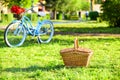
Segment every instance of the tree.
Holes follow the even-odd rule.
[[[85,0],[46,0],[47,4],[51,4],[52,5],[52,9],[61,10],[61,11],[72,10],[70,11],[81,10],[79,9],[84,10],[88,10],[89,8],[89,2]]]
[[[32,3],[31,4],[31,0],[2,0],[1,3],[6,6],[11,7],[13,5],[17,5],[27,8],[25,7],[30,7]],[[38,0],[34,0],[35,3],[39,1]]]
[[[88,4],[90,3],[84,0],[79,0],[81,1],[79,5],[80,5],[81,10],[89,10],[90,5]]]
[[[70,12],[75,11],[79,10],[77,11],[82,10],[88,10],[89,8],[89,3],[87,1],[83,0],[46,0],[47,4],[49,4],[53,6],[51,7],[53,11],[55,16],[56,16],[56,12],[58,11],[65,12]],[[56,19],[56,17],[53,18]]]
[[[101,6],[103,13],[102,18],[107,21],[108,21],[110,26],[115,27],[120,27],[120,1],[118,0],[107,0],[102,4],[102,8]]]

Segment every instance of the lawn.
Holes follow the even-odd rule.
[[[47,44],[38,44],[35,38],[34,41],[31,41],[29,35],[27,38],[24,44],[20,47],[14,48],[10,48],[5,45],[3,38],[3,34],[4,30],[0,30],[0,80],[119,80],[120,78],[120,36],[114,36],[114,34],[120,34],[120,28],[109,28],[107,24],[106,23],[88,22],[83,22],[79,23],[73,23],[67,24],[69,23],[63,24],[55,24],[55,34],[51,42]],[[60,54],[60,50],[64,49],[65,48],[69,48],[74,47],[73,42],[76,37],[78,37],[79,41],[79,46],[83,47],[84,48],[88,48],[92,50],[93,54],[91,58],[90,63],[88,67],[76,67],[72,68],[65,67],[61,57]],[[104,34],[105,35],[100,35],[100,34]]]

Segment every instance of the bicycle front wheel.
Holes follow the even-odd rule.
[[[20,21],[15,21],[17,22],[11,23],[9,24],[5,30],[4,35],[4,40],[7,46],[11,47],[15,47],[20,46],[24,43],[26,36],[26,32],[24,27],[21,23]]]
[[[54,33],[54,29],[53,24],[51,21],[47,20],[45,20],[44,22],[43,20],[40,30],[40,36],[38,37],[38,41],[41,43],[46,43],[50,42],[52,38]]]

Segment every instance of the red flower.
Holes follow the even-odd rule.
[[[16,14],[20,14],[26,11],[25,10],[25,9],[20,7],[16,5],[15,5],[11,7],[11,12]]]

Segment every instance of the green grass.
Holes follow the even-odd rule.
[[[120,37],[108,36],[87,36],[75,35],[73,34],[80,33],[103,33],[107,34],[110,33],[115,34],[119,34],[120,32],[119,28],[110,28],[104,23],[93,23],[89,22],[91,23],[86,23],[60,24],[56,24],[55,27],[55,34],[51,42],[47,44],[37,44],[36,39],[34,41],[30,41],[30,37],[27,37],[26,41],[25,42],[21,47],[15,48],[11,48],[7,47],[4,43],[3,36],[3,30],[0,30],[0,80],[119,80],[120,78]],[[70,68],[65,67],[59,52],[60,52],[61,49],[74,47],[73,42],[76,37],[78,37],[79,41],[79,46],[86,48],[89,48],[94,52],[91,58],[90,63],[88,67],[84,67]],[[100,32],[98,31],[101,30]]]

